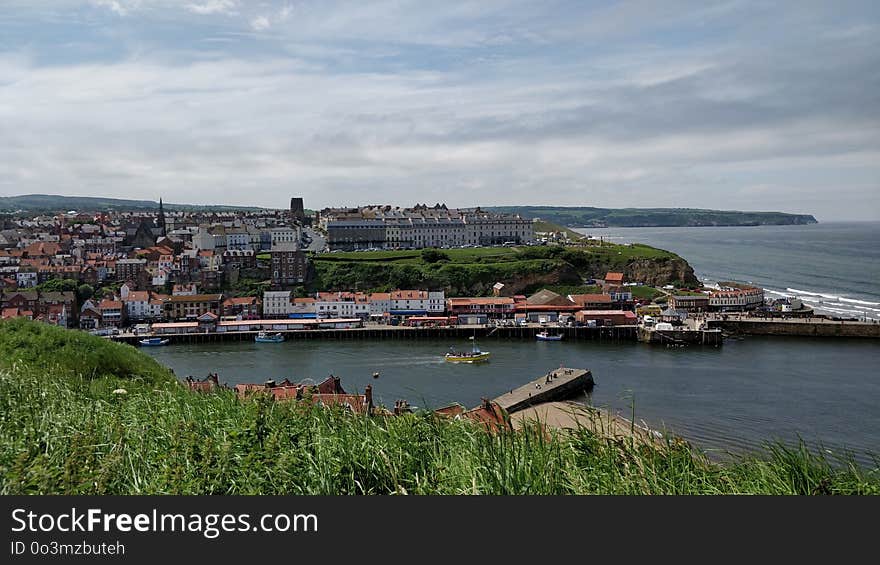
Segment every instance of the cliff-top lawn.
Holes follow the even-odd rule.
[[[685,442],[673,440],[654,446],[604,438],[585,430],[553,434],[534,427],[518,432],[491,434],[472,422],[442,419],[428,413],[389,417],[360,417],[344,411],[262,399],[240,400],[230,392],[202,394],[188,391],[152,359],[128,346],[26,320],[0,322],[0,494],[594,494],[708,494],[731,493],[805,494],[880,494],[878,471],[864,469],[847,459],[831,461],[821,452],[774,444],[758,457],[737,457],[722,465],[710,462]]]
[[[551,246],[487,247],[459,249],[443,249],[437,250],[446,257],[439,262],[454,263],[482,263],[505,262],[558,257],[566,251],[573,253],[582,253],[593,256],[606,257],[616,262],[637,259],[656,259],[679,258],[676,254],[664,250],[641,244],[622,245],[594,243],[567,247]],[[421,264],[426,263],[421,250],[375,251],[323,253],[314,255],[315,261],[342,262],[352,262],[406,263]]]
[[[624,271],[636,261],[646,263],[639,267],[642,272],[669,261],[685,262],[673,253],[643,245],[628,245],[600,244],[596,243],[574,246],[554,246],[488,247],[483,248],[323,253],[314,255],[315,275],[312,288],[322,290],[347,290],[351,289],[381,291],[395,288],[428,287],[445,289],[449,296],[490,294],[493,283],[500,281],[521,288],[537,285],[564,285],[579,284],[585,279],[603,277],[608,270]]]

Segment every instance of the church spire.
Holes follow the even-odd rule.
[[[160,197],[159,203],[159,207],[157,223],[161,230],[161,234],[163,237],[167,236],[166,231],[166,222],[164,213],[163,206],[162,198]]]

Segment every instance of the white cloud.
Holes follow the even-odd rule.
[[[267,29],[271,27],[270,20],[265,16],[259,16],[254,18],[250,21],[250,25],[253,30],[258,31],[262,31]]]
[[[232,15],[237,14],[236,9],[239,3],[235,0],[207,0],[196,3],[189,3],[184,6],[189,11],[201,15],[221,14]]]
[[[126,16],[131,11],[140,8],[141,0],[90,0],[91,4],[108,9],[120,16]]]

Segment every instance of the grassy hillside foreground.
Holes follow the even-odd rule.
[[[406,494],[719,493],[880,494],[878,471],[866,471],[847,461],[832,463],[802,447],[771,446],[761,458],[741,458],[722,466],[710,463],[683,441],[655,447],[599,438],[585,430],[546,435],[536,428],[493,436],[470,422],[441,420],[429,414],[365,418],[343,412],[268,401],[241,401],[231,394],[195,394],[178,385],[172,375],[133,347],[110,343],[88,335],[24,321],[0,322],[0,494],[138,494],[147,493],[220,494]]]

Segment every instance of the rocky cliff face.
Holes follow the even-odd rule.
[[[577,285],[582,283],[582,277],[571,265],[563,264],[550,272],[534,272],[519,276],[512,280],[500,280],[506,285],[502,292],[506,297],[524,293],[527,289],[542,286]],[[464,292],[459,291],[460,295],[470,296],[491,295],[493,284],[479,284],[473,285]]]
[[[640,282],[653,286],[660,286],[677,282],[689,285],[696,285],[700,283],[695,275],[692,267],[684,259],[677,258],[673,259],[638,259],[628,262],[623,271],[627,281]]]

